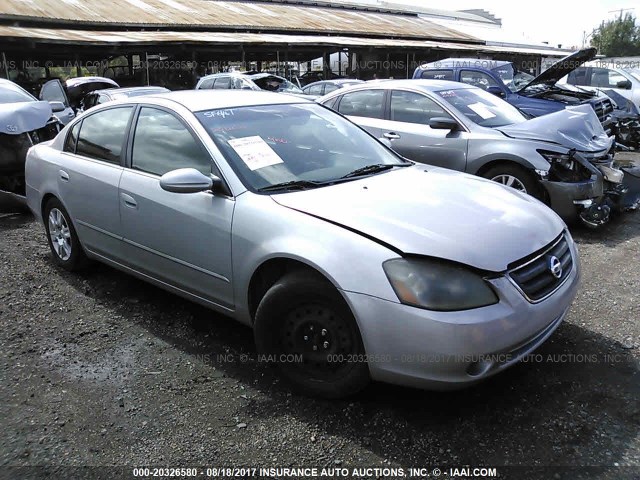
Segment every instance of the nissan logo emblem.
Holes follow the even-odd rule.
[[[548,266],[549,270],[554,277],[558,279],[561,278],[563,269],[562,270],[562,265],[560,260],[555,256],[550,256],[548,262]]]

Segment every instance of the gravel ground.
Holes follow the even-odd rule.
[[[459,392],[435,393],[377,384],[347,401],[319,401],[290,394],[267,367],[257,364],[250,329],[101,264],[81,274],[68,274],[53,265],[41,226],[27,215],[0,215],[0,467],[14,477],[38,476],[32,471],[5,467],[55,465],[78,466],[207,466],[408,467],[480,465],[630,466],[634,469],[602,472],[601,478],[638,478],[640,471],[640,288],[640,213],[630,213],[598,232],[575,229],[584,271],[582,288],[567,320],[533,358],[476,387]],[[540,478],[576,478],[556,470],[542,474]],[[601,475],[593,469],[591,479]]]

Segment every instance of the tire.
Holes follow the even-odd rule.
[[[61,267],[69,271],[76,271],[86,267],[89,262],[83,250],[72,222],[70,216],[60,201],[56,198],[52,198],[46,203],[43,214],[48,243],[52,253],[55,263]]]
[[[482,174],[483,177],[514,188],[530,195],[540,200],[544,200],[543,190],[540,184],[532,173],[525,168],[515,164],[506,163],[493,166]]]
[[[354,317],[345,301],[339,293],[328,281],[316,274],[301,271],[287,274],[277,281],[266,293],[257,308],[254,327],[254,333],[258,354],[264,354],[275,365],[282,378],[295,390],[305,395],[330,399],[340,398],[355,394],[366,386],[370,380],[363,343]]]

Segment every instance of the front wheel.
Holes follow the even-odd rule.
[[[540,200],[543,199],[542,189],[538,181],[530,171],[518,165],[512,164],[500,164],[490,168],[482,174],[483,177],[530,195]]]
[[[261,301],[256,312],[254,332],[258,352],[272,359],[280,374],[295,390],[307,395],[325,398],[339,398],[354,394],[364,388],[369,381],[369,372],[362,341],[355,319],[344,299],[329,282],[315,274],[304,272],[296,272],[285,275],[270,288]]]

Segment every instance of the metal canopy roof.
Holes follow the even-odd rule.
[[[493,46],[451,42],[441,42],[426,40],[394,39],[316,35],[268,34],[224,32],[162,31],[107,31],[85,30],[55,29],[0,26],[0,39],[28,40],[67,45],[118,45],[137,46],[171,44],[227,45],[232,44],[236,46],[268,46],[279,45],[286,46],[307,47],[368,48],[405,48],[418,49],[464,50],[472,52],[507,52],[554,56],[565,56],[566,52],[533,48]]]
[[[114,30],[119,29],[144,28],[182,30],[250,31],[254,33],[270,33],[287,32],[368,36],[387,38],[410,38],[479,43],[483,42],[472,36],[432,22],[414,13],[396,13],[374,12],[352,8],[241,1],[187,0],[3,0],[0,4],[0,22],[5,23],[19,21],[21,27],[34,26],[52,26],[56,28],[73,28],[86,29],[97,28]]]

